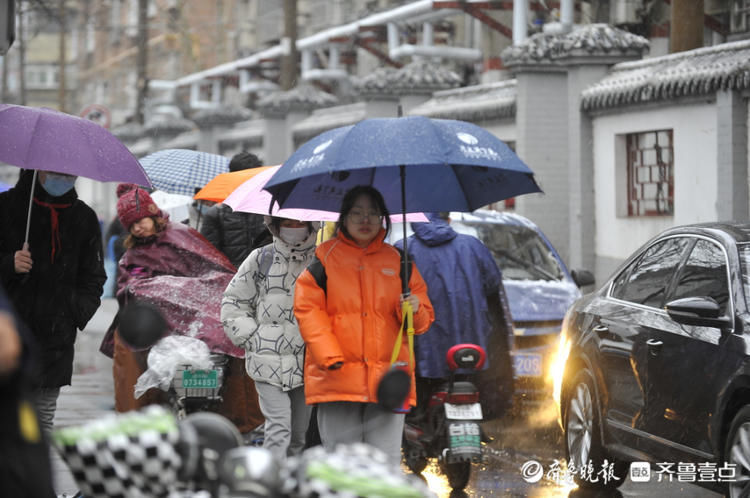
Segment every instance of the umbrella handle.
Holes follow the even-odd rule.
[[[25,233],[24,243],[24,247],[26,247],[28,243],[30,228],[31,215],[33,203],[34,191],[36,182],[37,174],[36,168],[33,172],[32,181],[30,192],[29,204],[27,216],[27,221]]]

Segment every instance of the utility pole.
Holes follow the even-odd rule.
[[[134,114],[135,121],[140,124],[144,124],[145,119],[144,114],[144,107],[147,96],[148,83],[147,70],[148,40],[148,8],[149,0],[139,0],[138,7],[138,18],[137,49],[136,64],[137,78],[136,85],[137,89],[136,102],[136,106]]]
[[[284,0],[283,6],[284,12],[284,42],[289,44],[289,53],[281,57],[281,62],[280,85],[282,90],[288,90],[294,87],[297,81],[297,51],[296,47],[297,35],[297,0]]]
[[[58,14],[60,26],[59,39],[59,69],[58,98],[58,107],[61,112],[67,112],[66,107],[66,34],[67,26],[66,17],[65,0],[59,0],[59,12]]]
[[[26,105],[26,92],[25,69],[25,52],[24,21],[24,4],[22,0],[19,0],[18,5],[18,23],[17,28],[19,55],[19,103],[22,105]]]

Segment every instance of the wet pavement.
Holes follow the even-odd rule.
[[[553,406],[549,405],[530,412],[528,416],[485,422],[484,429],[494,439],[489,445],[493,455],[487,463],[474,465],[469,485],[464,492],[451,492],[446,479],[433,461],[423,472],[423,476],[433,491],[441,498],[476,497],[525,497],[546,498],[569,497],[573,498],[658,496],[663,497],[719,497],[720,495],[694,485],[674,482],[633,483],[629,478],[616,492],[607,494],[584,492],[558,478],[552,470],[558,464],[564,465],[563,443],[554,418]],[[115,299],[106,299],[85,330],[78,335],[72,385],[62,388],[54,425],[61,427],[80,424],[114,411],[111,360],[98,351],[101,340],[117,309]],[[78,489],[67,467],[53,450],[55,489],[59,496],[72,497]],[[534,481],[524,477],[522,469],[529,461],[537,461],[543,470],[542,478]]]

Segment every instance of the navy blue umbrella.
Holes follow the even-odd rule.
[[[392,212],[471,211],[497,201],[527,193],[541,192],[529,167],[503,142],[485,129],[468,122],[411,116],[407,117],[366,119],[354,125],[329,130],[308,141],[289,157],[265,186],[282,208],[300,208],[339,211],[343,197],[348,190],[357,185],[371,185],[383,194],[387,208]]]

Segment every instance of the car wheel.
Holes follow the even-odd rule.
[[[605,450],[602,442],[592,374],[587,370],[583,370],[575,376],[567,406],[565,430],[565,442],[569,466],[573,469],[575,482],[582,488],[614,488],[625,482],[627,463],[618,461],[610,457]],[[605,461],[612,464],[615,478],[605,478],[600,472]],[[589,468],[593,472],[586,473],[580,471],[584,468]]]
[[[735,465],[736,473],[735,475],[736,481],[729,483],[728,496],[733,497],[747,496],[750,491],[750,406],[744,406],[736,415],[731,424],[724,452],[726,462]]]

